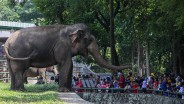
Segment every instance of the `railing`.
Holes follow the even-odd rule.
[[[143,92],[143,90],[139,88],[140,89],[135,89],[137,90],[130,88],[132,89],[118,88],[73,88],[73,92],[74,91],[77,93],[89,92],[92,93],[132,93],[137,94],[137,93],[141,94],[139,93],[144,94],[151,94],[165,96],[175,98],[181,98],[183,94],[184,97],[184,93],[174,92],[159,90],[150,89],[146,89],[146,92]]]
[[[0,81],[7,82],[9,82],[10,78],[10,77],[7,66],[5,63],[6,63],[6,61],[4,57],[0,57]]]
[[[0,72],[0,76],[3,78],[0,78],[0,81],[7,82],[9,82],[10,78],[9,75],[10,77],[9,72]]]

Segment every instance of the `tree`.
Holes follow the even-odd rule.
[[[183,35],[183,31],[184,29],[182,28],[184,25],[184,11],[183,13],[184,7],[184,1],[174,0],[168,1],[170,0],[162,0],[164,1],[159,0],[160,6],[159,5],[161,12],[162,10],[163,16],[158,19],[163,24],[165,24],[161,26],[166,29],[164,32],[168,34],[167,38],[168,36],[172,41],[171,45],[172,51],[171,49],[172,55],[173,63],[172,67],[175,74],[180,74],[184,75],[184,73],[183,68],[184,70],[183,64],[183,60],[184,58],[182,52],[183,52],[183,48],[182,44],[184,44],[183,41],[184,37]],[[166,24],[168,25],[165,25]]]
[[[53,1],[47,0],[33,0],[33,1],[37,8],[44,16],[44,18],[40,18],[39,21],[34,18],[38,22],[38,25],[53,24],[57,23],[62,24],[72,24],[82,22],[86,23],[91,29],[97,40],[103,55],[108,61],[111,60],[113,64],[118,65],[118,63],[128,63],[132,62],[132,65],[135,64],[134,66],[138,66],[137,71],[139,75],[148,75],[152,72],[156,72],[161,73],[174,71],[176,75],[180,73],[184,75],[184,54],[183,56],[184,48],[184,39],[183,30],[184,24],[184,2],[177,0],[62,0],[64,1],[58,0]],[[19,14],[27,14],[25,13],[18,12],[16,18],[16,13],[12,19],[21,18]],[[11,9],[14,10],[21,11],[21,9]],[[110,30],[114,34],[110,35]],[[29,0],[23,4],[25,5]],[[109,14],[111,9],[111,15]],[[7,13],[6,15],[11,15]],[[25,17],[21,19],[22,21]],[[114,26],[109,24],[114,24]],[[109,47],[111,47],[111,52]]]
[[[4,1],[0,3],[0,20],[3,21],[19,21],[19,17],[21,17],[17,14],[19,13],[14,12],[10,6],[9,7],[9,2],[6,0],[4,0]]]
[[[24,5],[17,4],[12,6],[12,3],[10,2],[7,1],[9,0],[4,0],[0,5],[0,20],[4,21],[8,21],[23,22],[35,22],[35,24],[37,19],[42,19],[43,16],[39,13],[36,10],[34,5],[31,0],[26,0],[28,1],[24,3]]]

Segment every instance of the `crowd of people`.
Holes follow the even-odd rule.
[[[162,93],[166,96],[168,96],[168,92],[175,92],[184,93],[184,78],[183,80],[182,76],[176,76],[173,74],[164,74],[164,75],[160,77],[155,75],[152,73],[147,77],[138,77],[140,76],[134,77],[131,72],[125,77],[123,73],[119,72],[118,73],[112,76],[109,76],[105,78],[100,78],[100,75],[97,79],[96,77],[96,87],[99,88],[123,88],[124,90],[128,89],[132,89],[133,93],[137,93],[138,90],[136,89],[142,89],[140,90],[144,93],[148,93],[149,92],[148,89],[152,89],[156,91],[161,90],[165,93]],[[81,77],[79,79],[75,78],[75,86],[79,88],[83,87],[82,86]],[[182,97],[182,99],[184,99],[184,95],[180,97]],[[105,91],[108,92],[108,90]]]

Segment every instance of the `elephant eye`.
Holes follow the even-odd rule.
[[[84,43],[87,44],[87,38],[84,38]]]
[[[89,39],[89,43],[93,42],[92,41],[92,39]]]

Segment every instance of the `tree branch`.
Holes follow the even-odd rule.
[[[103,27],[104,27],[107,32],[109,31],[109,25],[106,24],[105,21],[102,20],[99,16],[98,12],[96,10],[95,13],[95,17]]]
[[[98,11],[98,12],[102,18],[105,23],[105,24],[109,26],[110,24],[110,19],[106,19],[100,11]]]
[[[118,13],[119,13],[120,5],[120,0],[116,0],[116,4],[117,4],[116,8],[114,12],[114,16],[115,18]]]

